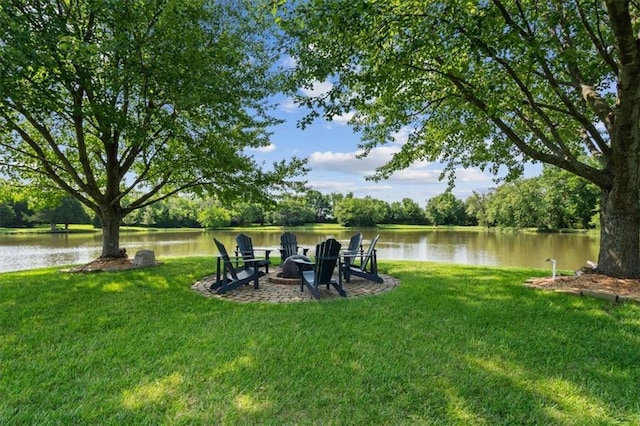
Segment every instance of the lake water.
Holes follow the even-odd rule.
[[[584,266],[587,260],[596,261],[599,247],[599,237],[576,234],[518,234],[494,232],[468,232],[426,228],[418,230],[386,230],[364,229],[365,249],[369,242],[377,233],[382,234],[377,245],[379,260],[413,260],[476,265],[533,267],[538,268],[552,268],[548,258],[556,259],[558,269],[574,270]],[[86,263],[100,256],[102,240],[100,234],[20,234],[10,235],[0,234],[0,272],[6,272],[44,267]],[[230,252],[235,248],[235,237],[238,231],[185,231],[177,232],[121,233],[121,247],[126,249],[131,259],[139,249],[153,249],[158,260],[171,257],[218,255],[213,242],[214,237],[222,241]],[[339,230],[322,232],[294,230],[300,246],[311,247],[310,254],[317,243],[329,237],[336,238],[346,246],[350,237],[357,230]],[[252,238],[254,247],[268,247],[276,249],[283,230],[269,230],[251,229],[248,233]],[[277,249],[271,256],[278,256]]]

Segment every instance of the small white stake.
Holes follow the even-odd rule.
[[[552,262],[552,279],[555,280],[556,274],[556,259],[553,259],[547,258],[546,262]]]

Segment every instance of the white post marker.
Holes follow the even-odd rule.
[[[556,274],[556,259],[547,258],[546,262],[552,262],[552,279],[555,280]]]

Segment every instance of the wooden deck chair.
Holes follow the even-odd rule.
[[[227,250],[221,242],[214,238],[214,241],[220,254],[217,258],[216,281],[210,288],[210,291],[222,294],[252,282],[254,283],[254,289],[259,289],[259,279],[258,268],[252,265],[256,262],[254,260],[238,258],[238,261],[243,263],[242,267],[235,266],[228,254]]]
[[[269,265],[271,262],[269,258],[270,249],[261,249],[265,251],[265,259],[258,259],[255,255],[255,251],[251,239],[247,234],[242,233],[237,235],[236,240],[237,245],[236,250],[236,255],[239,254],[245,260],[255,260],[255,265],[258,269],[264,267],[265,271],[264,272],[260,271],[258,272],[262,275],[269,273]]]
[[[362,252],[362,245],[363,235],[360,231],[351,237],[350,240],[348,247],[344,252],[344,254],[352,254]]]
[[[281,265],[289,257],[293,255],[298,254],[300,249],[303,251],[302,255],[306,256],[309,249],[300,247],[298,245],[296,235],[290,232],[285,232],[280,236],[281,246],[279,250],[281,255]]]
[[[377,255],[375,247],[380,236],[378,233],[372,240],[366,253],[346,254],[343,255],[344,263],[342,270],[346,282],[350,283],[350,276],[353,275],[372,281],[380,283],[383,283],[383,278],[378,275],[377,264]],[[350,260],[346,260],[348,257]]]
[[[337,240],[330,238],[317,245],[314,263],[299,259],[294,260],[298,267],[301,282],[299,287],[302,293],[305,286],[309,289],[314,298],[320,298],[319,289],[321,285],[326,285],[328,290],[332,285],[342,297],[346,296],[346,293],[342,286],[340,267],[337,276],[337,280],[333,279],[333,275],[336,265],[340,265],[340,253],[341,245]],[[305,265],[312,265],[313,270],[305,270]]]

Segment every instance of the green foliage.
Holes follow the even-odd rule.
[[[489,227],[490,223],[488,217],[487,209],[489,194],[473,191],[473,195],[467,198],[465,202],[465,213],[471,225],[477,225],[485,227]]]
[[[541,191],[536,179],[524,179],[505,184],[499,187],[491,197],[487,210],[487,217],[490,222],[502,227],[543,227],[543,222],[541,218],[544,209],[553,209],[553,206],[544,206],[541,202]],[[554,213],[551,210],[550,215]]]
[[[332,196],[323,194],[316,190],[310,190],[306,193],[305,197],[310,206],[315,210],[314,217],[316,223],[320,223],[328,221],[332,216],[333,211],[332,206]]]
[[[234,203],[233,207],[232,222],[232,226],[247,226],[255,223],[262,224],[265,222],[265,208],[259,203],[249,203],[244,202],[240,203]]]
[[[299,197],[289,196],[277,202],[277,203],[273,210],[268,215],[269,221],[273,224],[284,226],[296,226],[303,225],[314,221],[315,217],[315,210],[310,206],[308,201],[303,197]]]
[[[33,215],[33,211],[29,209],[27,201],[28,196],[26,192],[22,190],[16,182],[4,179],[0,179],[0,226],[5,227],[10,227],[19,228],[32,225],[30,219]]]
[[[426,216],[431,223],[435,225],[455,225],[464,224],[466,221],[466,214],[464,202],[455,197],[452,193],[446,192],[428,200],[425,210]]]
[[[585,179],[553,166],[545,166],[539,179],[539,183],[543,189],[543,203],[545,207],[542,213],[546,215],[550,213],[553,205],[557,212],[557,216],[545,222],[550,229],[569,228],[586,229],[592,227],[590,223],[598,204],[600,192],[596,186]]]
[[[388,206],[386,202],[368,197],[360,199],[358,198],[346,197],[335,205],[334,210],[335,217],[340,225],[350,227],[372,227],[384,221],[388,216]]]
[[[205,208],[199,212],[197,217],[199,222],[203,226],[207,228],[221,228],[230,226],[231,222],[231,213],[226,209],[222,207],[216,206],[212,206]]]
[[[12,206],[4,202],[0,202],[0,227],[15,227],[16,221],[16,215]]]
[[[290,38],[286,51],[296,60],[289,82],[290,92],[300,105],[313,110],[301,123],[303,127],[319,116],[330,119],[338,115],[352,114],[350,124],[361,133],[364,156],[373,148],[395,141],[399,130],[409,133],[408,139],[388,163],[378,168],[372,179],[382,179],[417,162],[432,161],[446,164],[442,176],[453,186],[457,169],[473,167],[506,175],[507,182],[520,176],[526,164],[533,161],[556,166],[593,183],[600,190],[601,246],[598,262],[600,272],[610,275],[640,278],[640,184],[640,144],[636,143],[640,125],[637,94],[640,90],[640,52],[637,47],[637,26],[640,10],[635,2],[614,0],[588,1],[505,2],[456,0],[440,1],[294,0],[277,7],[278,22]],[[561,208],[548,217],[537,216],[534,221],[548,227],[561,225],[565,219]],[[320,81],[330,83],[329,91],[311,96],[299,90]],[[584,227],[586,211],[574,212]]]
[[[64,224],[64,228],[67,229],[69,224],[86,224],[90,223],[90,217],[78,200],[70,196],[65,196],[54,206],[40,210],[36,215],[39,220],[43,220],[49,222],[52,229],[56,229],[56,224]]]
[[[418,203],[409,198],[402,198],[402,208],[404,219],[403,223],[408,224],[425,224],[425,213]]]
[[[486,203],[486,213],[488,221],[499,226],[510,227],[532,227],[544,229],[585,229],[593,227],[592,218],[598,202],[599,194],[598,188],[584,179],[554,167],[544,167],[543,173],[540,177],[520,180],[499,186],[496,190],[487,197]]]
[[[426,222],[425,212],[417,203],[409,198],[403,198],[402,202],[393,202],[389,204],[388,212],[389,212],[386,222],[393,224],[425,224]]]
[[[279,10],[281,26],[292,38],[287,51],[297,60],[290,83],[292,91],[302,105],[315,108],[303,124],[320,115],[330,118],[337,114],[356,112],[350,124],[363,132],[365,151],[393,140],[395,132],[403,128],[415,129],[392,161],[379,169],[376,178],[382,178],[417,161],[439,161],[447,163],[445,173],[452,177],[457,167],[490,167],[497,172],[499,165],[506,165],[512,178],[520,174],[524,162],[531,159],[554,164],[593,181],[602,187],[611,185],[602,164],[595,163],[584,157],[585,151],[599,158],[608,155],[606,136],[609,127],[596,128],[592,122],[607,119],[595,105],[595,98],[613,106],[614,97],[607,89],[616,76],[617,68],[609,52],[614,50],[611,27],[602,18],[608,12],[601,3],[579,3],[568,8],[562,1],[551,1],[542,6],[535,4],[497,4],[488,1],[470,6],[467,0],[440,2],[404,1],[379,2],[336,0],[313,0],[288,3]],[[333,83],[330,92],[313,97],[302,96],[297,89],[319,80]],[[584,102],[588,91],[595,88],[602,92]],[[590,37],[594,30],[603,37]]]
[[[292,180],[305,173],[304,161],[295,158],[262,167],[245,150],[269,144],[269,127],[279,122],[270,115],[271,105],[264,101],[279,90],[281,79],[274,65],[277,59],[272,37],[272,23],[264,19],[263,9],[253,1],[184,1],[135,2],[118,0],[58,2],[25,1],[2,4],[0,16],[0,171],[35,186],[53,185],[75,197],[102,219],[104,256],[118,255],[117,238],[121,220],[134,211],[184,191],[211,192],[221,200],[241,196],[244,200],[269,198],[272,192],[301,186]]]
[[[135,226],[152,226],[166,228],[189,227],[200,227],[201,225],[198,219],[198,213],[203,207],[207,205],[206,201],[177,195],[136,210],[128,215],[123,221],[126,225]]]

